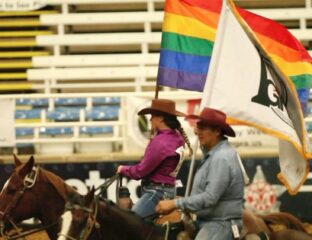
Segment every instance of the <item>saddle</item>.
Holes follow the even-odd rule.
[[[168,214],[164,215],[157,216],[159,217],[155,219],[155,223],[160,225],[166,223],[166,222],[175,223],[180,222],[182,218],[182,214],[181,211],[177,210],[174,210],[174,211]]]

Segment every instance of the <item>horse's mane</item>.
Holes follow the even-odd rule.
[[[66,203],[68,199],[68,194],[75,192],[76,194],[76,190],[72,187],[65,183],[65,181],[61,178],[53,173],[47,170],[41,168],[38,170],[42,173],[41,176],[42,177],[44,181],[46,181],[50,182],[55,189],[64,200]]]
[[[307,233],[307,232],[302,222],[296,217],[291,214],[284,212],[279,212],[277,213],[273,213],[265,215],[257,215],[260,217],[268,224],[281,224],[285,225],[286,228],[292,229],[300,231]]]
[[[76,192],[76,190],[70,186],[66,184],[64,180],[55,174],[38,166],[36,166],[38,173],[38,177],[40,177],[42,182],[49,182],[63,199],[66,202],[68,199],[68,194],[75,192]],[[15,165],[16,166],[14,170],[13,171],[11,176],[16,175],[19,180],[21,175],[22,176],[26,176],[25,175],[30,173],[31,169],[35,169],[34,168],[35,161],[32,155],[29,160],[25,163],[22,163],[16,155],[14,155]],[[15,179],[14,177],[13,180]]]

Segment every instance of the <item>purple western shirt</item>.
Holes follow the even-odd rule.
[[[175,184],[175,177],[169,175],[175,170],[175,169],[180,159],[180,155],[176,151],[179,147],[184,146],[185,141],[182,136],[177,130],[167,129],[158,131],[156,135],[150,142],[147,147],[143,158],[138,164],[131,166],[124,166],[121,170],[121,174],[128,177],[132,179],[142,179],[153,182],[158,183],[163,183],[173,185]]]

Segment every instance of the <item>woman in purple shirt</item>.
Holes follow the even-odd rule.
[[[184,145],[187,144],[191,153],[192,151],[189,141],[177,117],[178,116],[185,116],[183,112],[176,111],[174,102],[166,99],[154,99],[151,106],[138,112],[138,115],[151,114],[151,127],[155,134],[147,146],[143,159],[138,164],[131,166],[119,166],[117,172],[132,179],[141,179],[142,196],[133,207],[132,210],[137,214],[143,218],[153,215],[155,212],[155,208],[160,200],[175,197],[175,183],[176,177],[183,160]]]

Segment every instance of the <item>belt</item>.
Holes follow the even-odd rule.
[[[160,186],[169,188],[173,188],[175,186],[173,185],[164,183],[160,183],[151,181],[142,181],[142,185],[145,186]]]

